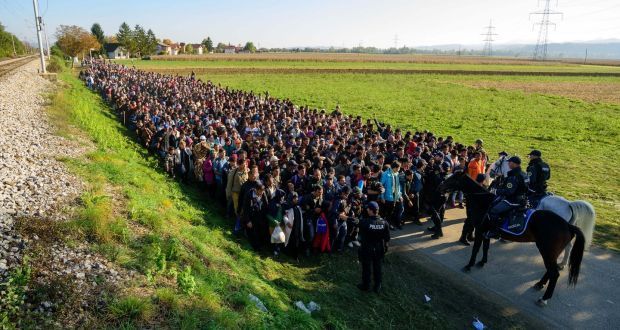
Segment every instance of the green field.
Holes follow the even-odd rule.
[[[430,130],[444,136],[453,135],[459,141],[470,144],[481,137],[492,156],[501,149],[524,156],[532,148],[540,148],[553,169],[550,190],[569,199],[582,199],[592,202],[598,213],[596,242],[609,248],[620,249],[620,221],[617,217],[620,206],[620,170],[616,165],[620,160],[620,153],[617,148],[620,141],[620,105],[586,102],[562,97],[535,94],[527,95],[522,92],[472,88],[456,82],[463,78],[456,76],[431,75],[345,74],[217,74],[199,76],[205,80],[209,80],[239,89],[261,92],[267,90],[276,97],[291,98],[296,104],[331,109],[337,104],[347,113],[370,117],[376,113],[378,117],[407,130]],[[535,79],[518,77],[522,80]]]
[[[227,60],[213,59],[215,60],[184,60],[178,61],[156,60],[145,61],[135,60],[117,60],[117,62],[145,69],[187,69],[208,68],[231,69],[245,68],[268,69],[380,69],[403,70],[460,70],[483,71],[521,71],[550,72],[583,72],[620,73],[620,66],[584,65],[560,63],[548,64],[542,64],[534,62],[530,64],[507,64],[493,63],[489,64],[459,63],[450,64],[440,63],[373,62],[316,61],[308,60],[297,61],[289,60]]]

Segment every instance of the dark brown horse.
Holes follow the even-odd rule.
[[[569,285],[576,285],[584,250],[585,238],[581,230],[577,227],[569,224],[563,219],[551,211],[540,210],[533,213],[525,231],[522,235],[516,236],[501,230],[501,235],[503,239],[516,242],[535,242],[538,249],[543,259],[546,271],[543,277],[533,287],[541,291],[548,282],[549,284],[542,298],[538,299],[537,304],[542,307],[547,304],[547,300],[552,297],[559,275],[559,271],[557,261],[558,257],[571,240],[576,237],[575,243],[571,251],[569,263]],[[478,184],[465,174],[455,174],[444,181],[438,189],[443,193],[453,191],[461,191],[465,194],[475,226],[476,230],[474,245],[469,263],[463,269],[467,271],[475,264],[476,256],[484,239],[484,234],[490,227],[487,213],[495,198],[488,190]],[[483,266],[486,261],[487,241],[482,262],[478,266]]]

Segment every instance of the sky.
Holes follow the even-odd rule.
[[[538,35],[534,23],[541,18],[529,13],[544,9],[545,0],[368,0],[260,0],[256,1],[242,0],[207,1],[187,0],[91,0],[87,1],[39,0],[40,13],[46,23],[50,41],[55,40],[54,33],[59,25],[77,25],[89,29],[94,22],[100,23],[106,35],[114,35],[123,21],[133,27],[137,24],[153,30],[158,38],[168,38],[174,41],[198,43],[209,35],[214,42],[241,44],[251,40],[259,47],[333,46],[337,47],[372,46],[383,48],[406,45],[410,47],[447,44],[477,45],[483,43],[485,28],[491,20],[497,34],[495,44],[522,43],[535,43]],[[558,26],[549,30],[549,42],[557,42],[620,39],[620,0],[551,0],[551,8],[564,14],[550,17]],[[23,40],[36,42],[32,0],[0,0],[0,23]]]

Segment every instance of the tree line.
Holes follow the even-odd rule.
[[[0,58],[7,57],[11,57],[17,55],[22,55],[28,52],[27,46],[14,35],[7,31],[6,31],[4,26],[0,22]]]

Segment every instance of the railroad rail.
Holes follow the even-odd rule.
[[[38,58],[38,56],[34,55],[30,56],[13,59],[0,62],[0,77],[34,60]]]

